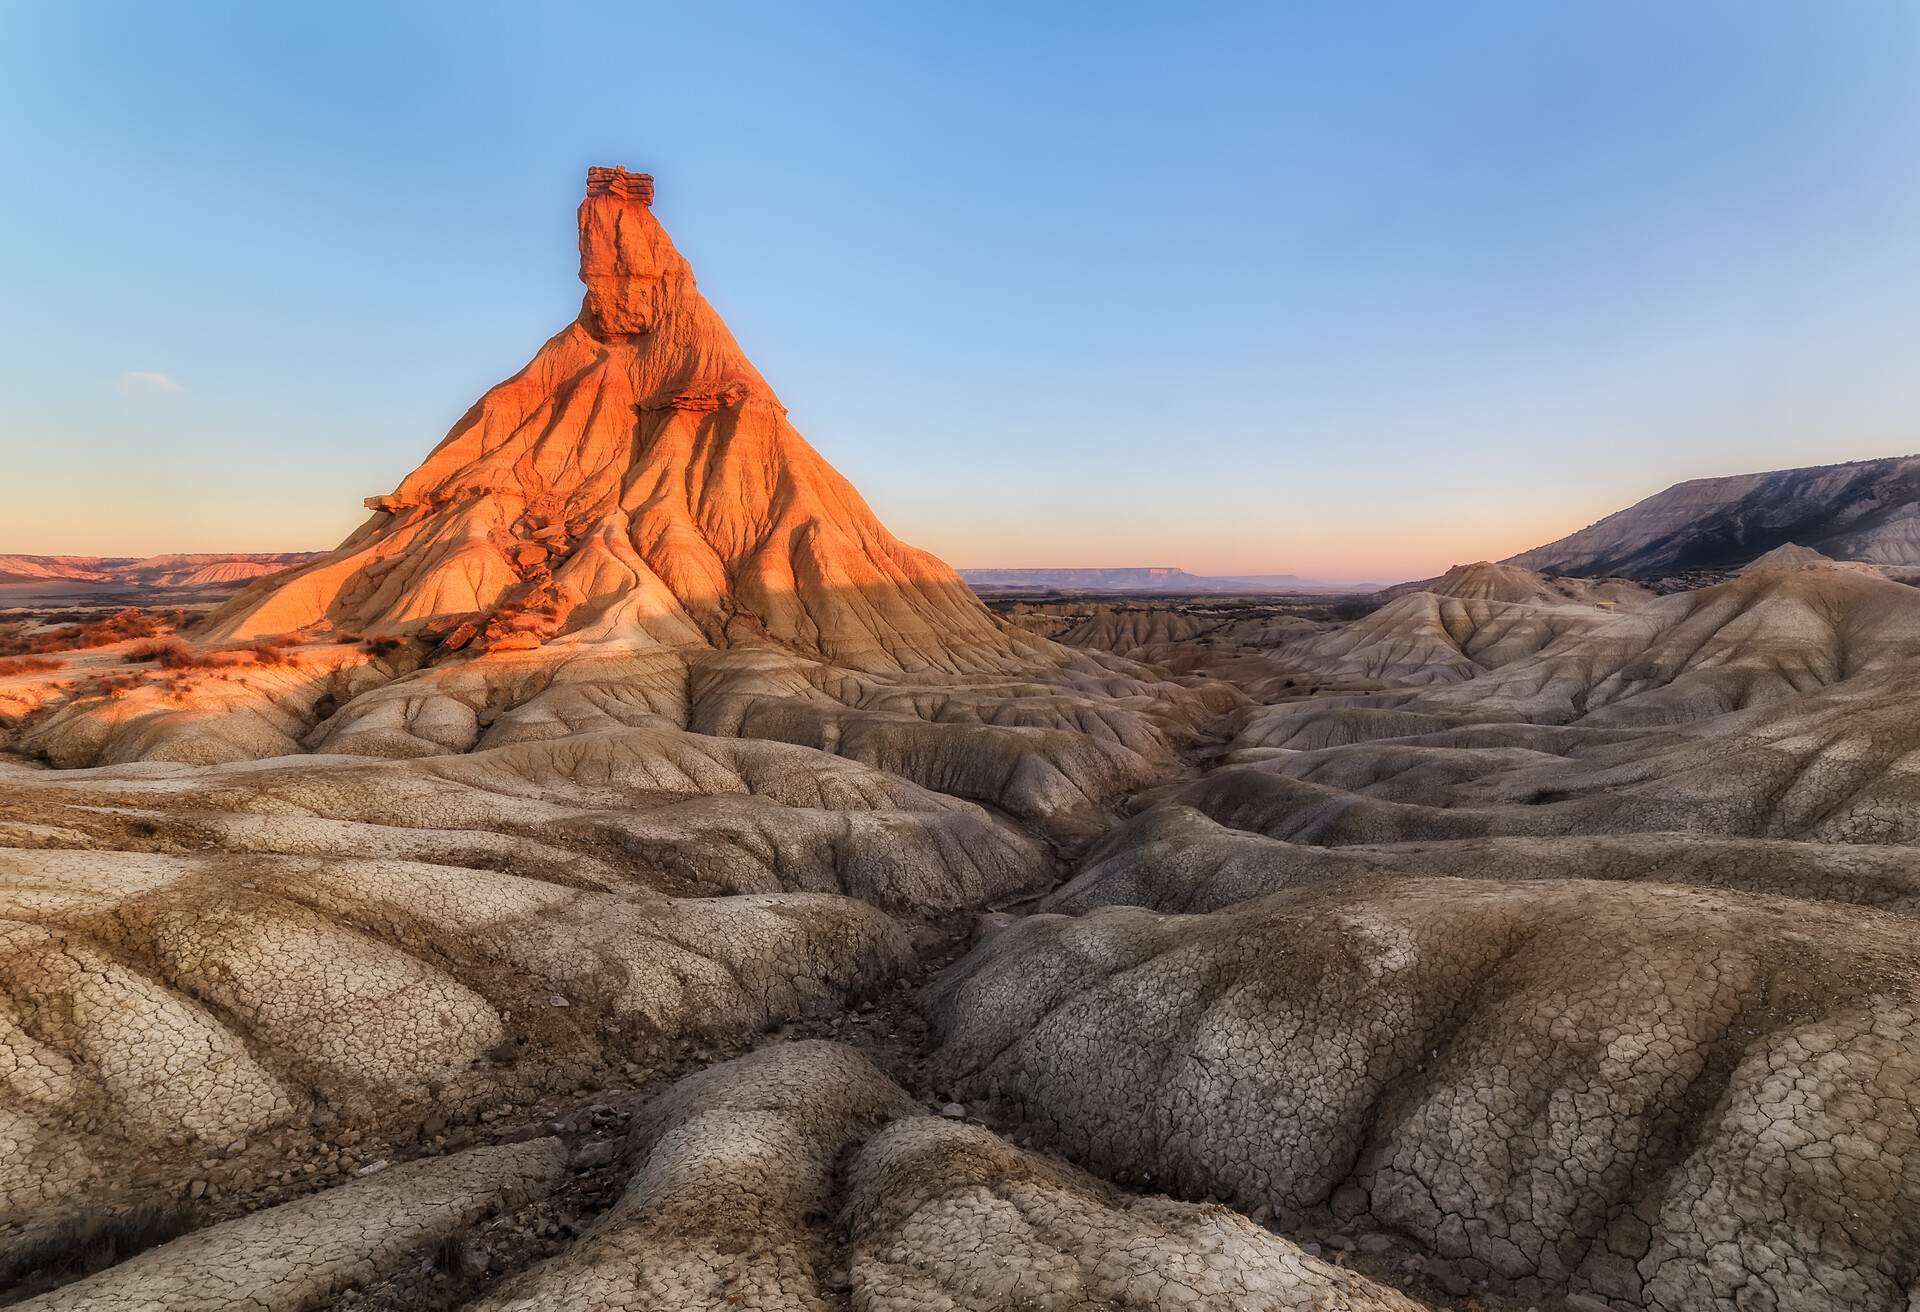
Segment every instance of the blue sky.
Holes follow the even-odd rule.
[[[328,547],[359,521],[361,497],[390,490],[487,386],[512,373],[577,310],[571,213],[588,163],[621,163],[659,176],[657,211],[798,425],[901,535],[961,565],[1177,564],[1191,569],[1402,578],[1557,537],[1676,479],[1919,449],[1920,5],[1885,2],[1124,5],[76,5],[0,0],[0,450],[9,486],[0,551],[117,552]]]

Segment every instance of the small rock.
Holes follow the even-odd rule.
[[[248,1146],[247,1139],[241,1138],[229,1143],[223,1151],[230,1156],[244,1152]]]
[[[1350,1236],[1343,1233],[1335,1233],[1327,1236],[1325,1240],[1326,1246],[1337,1251],[1351,1251],[1355,1246],[1355,1240]]]
[[[1256,1225],[1265,1226],[1269,1225],[1273,1218],[1274,1212],[1270,1204],[1262,1203],[1250,1213],[1250,1218]]]
[[[420,1130],[420,1137],[424,1139],[430,1139],[444,1134],[447,1128],[447,1121],[445,1117],[437,1112],[429,1115],[422,1123]]]
[[[964,1120],[968,1114],[965,1106],[957,1102],[950,1102],[941,1107],[941,1115],[946,1118],[956,1120]]]
[[[1391,1237],[1380,1233],[1369,1233],[1358,1238],[1356,1246],[1365,1253],[1378,1255],[1392,1250],[1395,1245]]]
[[[1319,1257],[1323,1251],[1320,1244],[1312,1241],[1308,1241],[1300,1244],[1299,1246],[1302,1252],[1309,1256],[1315,1257]]]
[[[576,1170],[594,1169],[611,1163],[619,1156],[619,1146],[614,1140],[603,1140],[583,1145],[573,1158],[573,1165]]]
[[[362,1177],[369,1176],[386,1168],[389,1164],[388,1159],[379,1159],[358,1169],[355,1174]]]
[[[570,1006],[569,999],[557,994],[549,997],[548,1001],[550,1006],[556,1008],[565,1008]]]
[[[1473,1292],[1473,1281],[1453,1263],[1442,1259],[1428,1258],[1423,1265],[1424,1273],[1450,1296],[1461,1297]]]
[[[188,1187],[188,1197],[198,1199],[205,1195],[210,1183],[204,1179],[194,1179]]]
[[[1003,912],[984,912],[976,915],[973,919],[970,937],[974,945],[990,939],[1016,921],[1016,916]]]

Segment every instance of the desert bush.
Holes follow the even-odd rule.
[[[299,658],[287,652],[280,643],[263,641],[243,649],[215,650],[197,649],[177,638],[165,637],[137,643],[127,650],[126,659],[132,663],[153,663],[164,669],[175,671],[223,669],[237,666],[256,665],[274,667],[300,664]]]
[[[87,695],[101,695],[117,700],[142,684],[146,680],[141,673],[122,673],[124,674],[95,676],[80,684],[80,693]]]
[[[88,649],[133,639],[154,637],[179,626],[185,619],[184,611],[147,612],[139,608],[127,608],[103,620],[63,625],[54,629],[0,636],[0,657]]]
[[[185,642],[175,637],[166,637],[137,642],[125,652],[125,659],[131,663],[153,663],[169,669],[191,668],[196,660],[195,655]]]
[[[60,668],[62,662],[40,656],[20,656],[0,659],[0,677],[42,672]]]

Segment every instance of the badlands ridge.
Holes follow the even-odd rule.
[[[1875,568],[1784,545],[1714,585],[1675,592],[1483,562],[1386,596],[1357,619],[1251,601],[1018,603],[996,615],[946,565],[898,541],[799,433],[707,302],[652,212],[651,178],[596,168],[579,211],[582,310],[519,374],[490,391],[339,549],[254,581],[209,615],[11,624],[0,660],[0,1276],[23,1308],[862,1309],[1837,1309],[1909,1310],[1920,1297],[1920,860],[1920,593]]]

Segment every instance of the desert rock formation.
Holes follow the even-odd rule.
[[[1683,529],[1715,505],[1741,525],[1742,572],[1683,589],[1481,561],[1376,597],[1010,598],[989,610],[946,565],[897,541],[803,438],[705,300],[654,216],[651,178],[596,168],[580,210],[580,315],[475,408],[339,549],[248,586],[216,611],[17,616],[0,623],[0,1293],[36,1307],[449,1309],[1091,1310],[1911,1310],[1920,1206],[1920,592],[1843,556],[1896,539],[1898,469],[1742,482],[1673,506],[1668,545],[1601,561],[1705,559]],[[1848,517],[1846,551],[1802,528],[1881,489],[1888,514]]]

